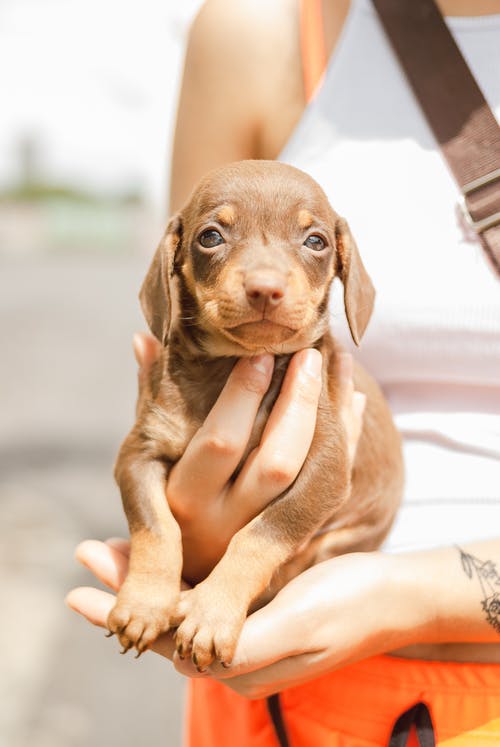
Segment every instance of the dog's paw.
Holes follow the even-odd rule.
[[[107,627],[111,634],[116,634],[123,648],[121,653],[126,653],[130,648],[135,648],[138,656],[150,647],[159,635],[168,631],[171,626],[172,619],[178,600],[178,591],[158,584],[128,583],[126,581],[119,593],[116,602],[107,619]]]
[[[177,620],[182,619],[175,634],[177,651],[181,659],[190,656],[198,671],[204,671],[216,659],[224,666],[228,667],[233,659],[238,639],[246,617],[247,609],[231,599],[230,593],[226,592],[219,596],[209,585],[203,582],[191,591],[184,593],[178,607]]]

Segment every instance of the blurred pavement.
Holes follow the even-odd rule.
[[[79,253],[30,256],[0,255],[0,524],[2,535],[0,554],[0,655],[0,747],[160,746],[177,747],[180,743],[184,683],[168,663],[150,652],[137,661],[131,656],[119,656],[116,639],[110,639],[65,608],[62,598],[72,586],[91,584],[91,575],[73,561],[74,546],[83,538],[127,534],[119,496],[112,478],[112,466],[118,445],[132,423],[135,394],[135,366],[131,349],[131,333],[144,327],[136,295],[149,260],[146,256],[114,256]]]
[[[126,534],[126,525],[111,471],[118,446],[133,422],[136,374],[131,345],[132,332],[145,328],[136,295],[164,221],[171,140],[187,28],[202,0],[147,0],[140,5],[132,0],[4,0],[0,4],[0,81],[2,85],[2,117],[0,132],[0,609],[0,747],[180,747],[184,683],[168,663],[149,653],[137,660],[118,654],[118,644],[65,608],[63,598],[71,586],[91,584],[91,576],[73,560],[74,547],[84,538]]]

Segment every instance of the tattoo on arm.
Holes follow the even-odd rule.
[[[494,562],[490,560],[483,561],[459,548],[462,567],[468,578],[472,580],[475,578],[479,583],[481,588],[482,598],[481,604],[485,614],[487,622],[500,634],[500,574]]]

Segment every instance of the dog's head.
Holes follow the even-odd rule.
[[[180,332],[197,349],[210,356],[249,355],[266,351],[278,354],[292,352],[315,343],[328,328],[328,297],[331,281],[336,275],[343,281],[345,310],[353,339],[358,345],[372,312],[375,293],[346,222],[332,210],[324,193],[314,180],[296,168],[273,161],[243,161],[217,169],[203,178],[185,207],[170,221],[142,287],[140,297],[145,316],[154,335],[165,345],[173,333]]]

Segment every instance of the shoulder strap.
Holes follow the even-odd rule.
[[[500,274],[500,128],[479,87],[452,36],[434,0],[372,0],[394,50],[444,155],[449,167],[463,194],[464,215],[478,235],[496,271]]]
[[[311,100],[325,70],[327,62],[324,35],[324,29],[321,0],[300,0],[300,43],[305,95],[307,103]]]

